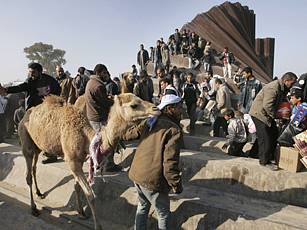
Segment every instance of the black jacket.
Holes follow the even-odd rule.
[[[14,93],[25,92],[27,93],[26,98],[26,110],[27,110],[32,107],[38,105],[42,103],[44,97],[50,94],[59,95],[61,94],[61,88],[59,84],[56,79],[48,75],[44,74],[43,74],[37,79],[28,78],[25,82],[21,84],[16,86],[12,86],[7,88],[7,93]]]
[[[144,49],[143,52],[143,64],[146,64],[149,60],[149,56],[148,51]],[[137,62],[140,66],[142,64],[141,61],[142,63],[141,51],[139,51],[137,55]]]

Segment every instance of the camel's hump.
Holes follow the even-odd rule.
[[[43,103],[55,105],[59,106],[63,106],[66,102],[65,101],[62,97],[54,95],[49,95],[45,97]]]

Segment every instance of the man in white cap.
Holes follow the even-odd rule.
[[[172,190],[174,193],[178,194],[182,192],[181,176],[179,166],[180,149],[183,142],[182,135],[182,131],[180,127],[180,122],[182,110],[182,105],[181,98],[172,94],[162,96],[161,102],[158,106],[161,112],[161,116],[150,118],[144,122],[140,129],[140,141],[135,154],[129,173],[129,178],[134,182],[138,195],[138,205],[135,220],[135,230],[147,229],[147,218],[151,205],[153,205],[157,214],[159,229],[170,229],[170,201],[168,193]]]

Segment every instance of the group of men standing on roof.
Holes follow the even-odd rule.
[[[135,72],[139,72],[143,70],[147,72],[147,65],[151,62],[153,65],[153,72],[155,77],[158,67],[163,67],[168,75],[170,70],[171,58],[172,55],[181,55],[188,58],[188,68],[192,69],[196,69],[200,67],[202,62],[204,71],[212,75],[213,75],[212,65],[216,63],[216,59],[222,62],[223,70],[223,76],[225,77],[232,78],[233,76],[232,66],[235,62],[235,58],[232,52],[229,51],[228,47],[224,47],[224,51],[219,54],[215,53],[215,52],[211,47],[211,42],[204,39],[200,36],[193,32],[188,31],[184,28],[180,33],[178,29],[176,29],[174,34],[170,35],[168,42],[164,42],[164,39],[161,37],[156,43],[156,47],[150,47],[150,52],[145,49],[143,44],[140,45],[140,49],[137,54],[137,63],[140,70],[134,69]]]

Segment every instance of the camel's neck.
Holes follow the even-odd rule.
[[[101,133],[102,137],[103,145],[104,149],[115,148],[122,136],[122,135],[127,128],[130,127],[128,123],[115,113],[112,113],[108,121],[106,126],[103,129]]]

